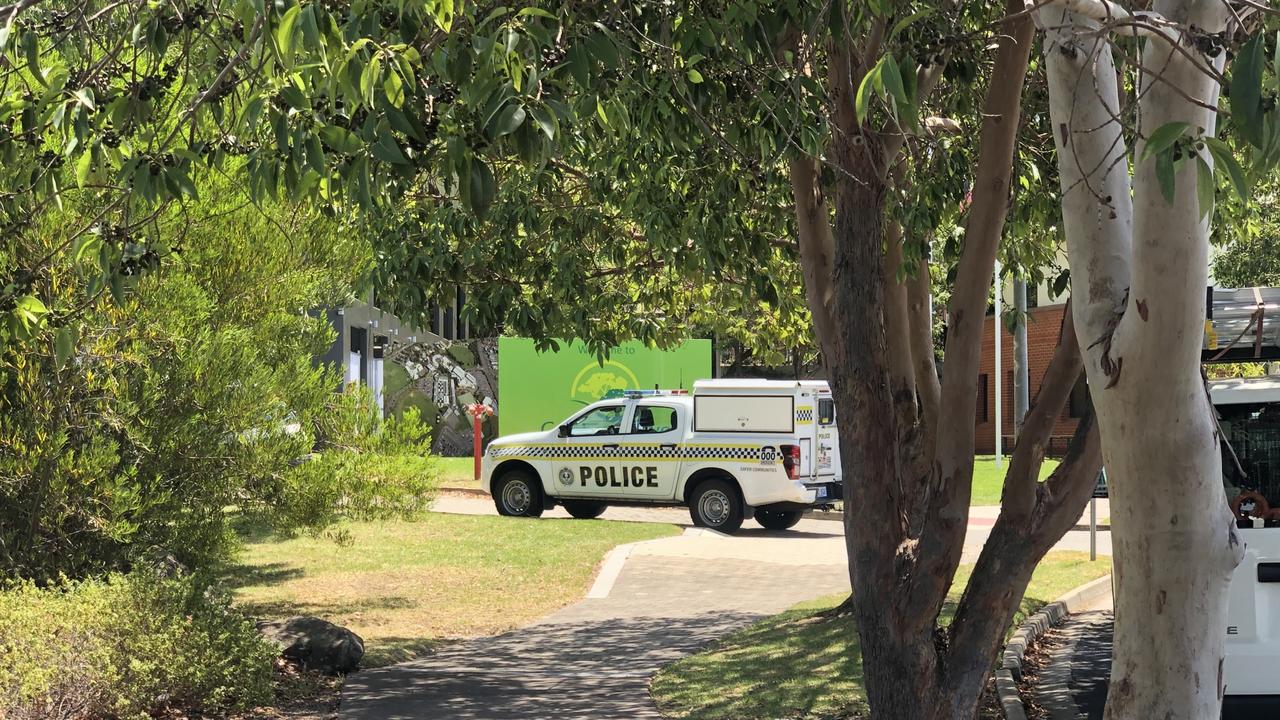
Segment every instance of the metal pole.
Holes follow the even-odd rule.
[[[994,306],[993,329],[994,344],[995,426],[995,466],[997,470],[1001,468],[1002,462],[1002,369],[1001,346],[1001,301],[1002,289],[1000,281],[1000,262],[996,259],[994,269]]]
[[[1013,432],[1015,443],[1019,437],[1022,425],[1029,408],[1029,378],[1027,324],[1027,285],[1023,279],[1014,279],[1014,299],[1018,322],[1014,335],[1014,405]]]
[[[1097,531],[1096,496],[1090,499],[1090,560],[1094,562],[1097,558],[1097,538],[1096,540]]]

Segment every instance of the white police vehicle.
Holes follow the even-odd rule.
[[[1239,467],[1224,446],[1223,468],[1226,491],[1239,520],[1239,532],[1245,544],[1245,554],[1230,582],[1226,652],[1223,670],[1225,690],[1224,706],[1235,714],[1262,711],[1268,718],[1280,715],[1280,625],[1280,413],[1280,377],[1264,377],[1210,381],[1210,394],[1224,435],[1239,461]]]
[[[596,401],[550,431],[505,436],[492,441],[484,454],[482,482],[501,515],[535,517],[558,503],[576,518],[596,518],[610,505],[688,505],[694,525],[734,533],[749,514],[768,529],[782,530],[794,526],[806,510],[832,507],[842,496],[834,407],[827,382],[811,381],[713,380],[695,383],[693,395],[680,391],[627,391],[621,397]]]

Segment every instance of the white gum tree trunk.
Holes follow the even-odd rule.
[[[1123,11],[1111,3],[1067,0],[1038,10],[1037,23],[1044,29],[1052,121],[1057,142],[1076,329],[1097,414],[1111,493],[1116,599],[1114,659],[1106,716],[1109,720],[1145,718],[1215,720],[1220,716],[1228,581],[1242,551],[1223,492],[1219,440],[1200,373],[1204,292],[1207,283],[1208,219],[1202,221],[1197,199],[1195,159],[1177,164],[1174,200],[1168,203],[1160,191],[1152,158],[1136,164],[1132,178],[1120,113],[1120,92],[1107,33],[1135,32],[1116,20]],[[1216,115],[1190,99],[1217,106],[1219,84],[1195,64],[1212,63],[1175,30],[1144,41],[1137,104],[1139,158],[1145,137],[1164,124],[1182,120],[1212,136]],[[1220,32],[1229,12],[1221,0],[1161,0],[1152,10],[1178,27]]]

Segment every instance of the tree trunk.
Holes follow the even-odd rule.
[[[1050,87],[1050,105],[1063,186],[1063,206],[1078,336],[1088,350],[1085,364],[1101,430],[1111,498],[1116,591],[1114,658],[1106,718],[1216,719],[1220,716],[1227,584],[1241,551],[1222,487],[1218,437],[1199,373],[1204,289],[1207,283],[1208,224],[1199,219],[1195,160],[1181,163],[1175,173],[1175,198],[1167,203],[1159,190],[1152,159],[1139,163],[1130,198],[1125,146],[1116,114],[1121,103],[1110,48],[1094,20],[1056,9],[1040,11]],[[1185,121],[1212,136],[1216,117],[1186,98],[1217,105],[1218,84],[1161,38],[1146,40],[1139,103],[1142,137],[1168,122]],[[1210,34],[1223,30],[1228,10],[1217,1],[1167,0],[1153,8],[1165,17]],[[1204,58],[1192,45],[1186,54]]]

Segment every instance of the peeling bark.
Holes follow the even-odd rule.
[[[1208,225],[1199,216],[1194,162],[1183,163],[1175,175],[1175,197],[1171,204],[1161,196],[1152,160],[1137,164],[1132,196],[1122,128],[1113,116],[1121,105],[1111,50],[1096,21],[1052,6],[1037,12],[1037,22],[1044,28],[1052,123],[1061,129],[1057,137],[1065,226],[1075,302],[1073,313],[1097,412],[1111,495],[1116,595],[1114,655],[1107,719],[1146,717],[1206,720],[1220,716],[1220,683],[1200,681],[1219,676],[1223,651],[1227,584],[1241,552],[1221,483],[1221,461],[1213,414],[1199,377],[1204,293],[1207,282]],[[1144,46],[1138,100],[1140,138],[1168,122],[1185,121],[1213,135],[1216,116],[1187,98],[1216,106],[1219,85],[1170,45],[1173,35],[1149,37]],[[1153,9],[1164,17],[1209,33],[1223,31],[1230,13],[1223,3],[1207,0],[1161,0]]]

